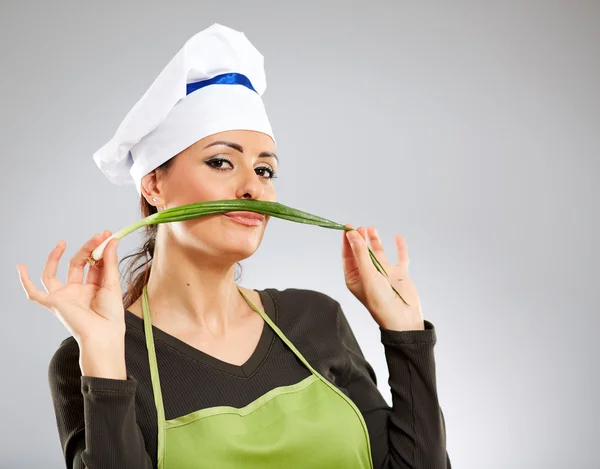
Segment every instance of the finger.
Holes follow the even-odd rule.
[[[119,238],[114,238],[106,245],[103,257],[104,261],[104,266],[103,270],[104,278],[104,282],[103,286],[120,293],[120,283],[118,267],[118,263],[117,250],[119,242]]]
[[[397,256],[398,264],[408,267],[409,263],[409,258],[407,246],[405,241],[402,235],[399,234],[395,236],[395,240],[398,252]]]
[[[56,276],[58,265],[61,257],[67,244],[61,240],[57,245],[50,253],[45,264],[41,279],[42,284],[48,293],[51,293],[63,286]]]
[[[24,290],[25,290],[28,299],[34,301],[42,306],[47,307],[47,302],[48,294],[40,290],[34,285],[29,276],[26,267],[23,265],[18,264],[17,267],[19,273],[19,277]]]
[[[67,284],[76,283],[82,283],[84,274],[84,270],[88,259],[92,252],[100,243],[100,235],[96,234],[84,244],[71,260],[69,266],[67,277]]]
[[[361,235],[365,251],[369,257],[371,263],[373,263],[373,261],[371,258],[369,251],[370,248],[369,243],[369,238],[367,230],[367,228],[360,226],[357,230],[357,232]]]
[[[354,232],[348,232],[350,244],[358,265],[358,268],[367,273],[376,267],[374,266],[367,248],[367,241],[365,240],[366,232],[365,227],[360,227]]]
[[[373,253],[379,262],[383,265],[387,265],[387,260],[385,257],[384,248],[382,242],[376,229],[374,226],[368,228],[367,232],[371,247]]]
[[[104,258],[103,258],[96,262],[95,268],[90,268],[89,267],[85,284],[93,284],[98,286],[102,286],[102,281],[104,274]],[[103,242],[110,236],[111,236],[111,232],[109,230],[105,230],[102,236],[100,241]]]
[[[358,269],[358,265],[353,251],[350,244],[349,239],[349,235],[350,231],[343,231],[342,256],[342,260],[344,272],[347,273],[353,272],[354,270]],[[345,226],[353,229],[352,224],[346,224]]]
[[[363,226],[359,226],[356,231],[359,233],[365,242],[368,242],[368,238],[367,235],[366,230]]]

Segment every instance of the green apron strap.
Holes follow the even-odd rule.
[[[368,451],[370,456],[371,449],[370,440],[365,420],[362,414],[354,402],[333,384],[314,369],[303,356],[276,325],[272,321],[267,314],[256,307],[252,302],[241,290],[238,285],[238,290],[256,312],[258,312],[261,316],[275,331],[278,335],[292,350],[295,354],[307,367],[312,373],[318,377],[331,389],[347,402],[354,411],[361,423],[366,437]]]
[[[158,435],[157,444],[158,468],[163,467],[164,450],[163,446],[165,441],[165,416],[160,383],[152,329],[151,318],[149,314],[149,307],[147,295],[146,285],[143,286],[143,309],[145,334],[151,375],[151,379],[155,404],[157,412],[157,425]]]
[[[308,367],[311,372],[318,375],[318,372],[316,372],[295,347],[287,338],[283,333],[272,321],[268,315],[255,306],[249,298],[243,293],[238,286],[238,290],[241,294],[252,307],[277,333],[282,340],[290,347],[298,358]]]

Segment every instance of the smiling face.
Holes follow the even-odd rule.
[[[278,162],[275,153],[275,145],[270,136],[260,132],[244,130],[233,130],[214,134],[200,140],[177,155],[166,172],[154,171],[144,177],[142,181],[143,192],[149,202],[155,195],[159,201],[155,204],[169,208],[203,201],[235,199],[253,199],[267,201],[277,201],[272,177],[277,171]],[[186,221],[159,225],[159,230],[164,229],[169,242],[175,242],[183,247],[201,251],[203,255],[216,256],[221,260],[234,263],[253,254],[259,246],[270,217],[266,216],[262,223],[256,226],[247,226],[237,222],[222,213]]]

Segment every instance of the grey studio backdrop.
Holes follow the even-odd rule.
[[[47,381],[48,360],[69,332],[51,313],[27,299],[18,279],[16,263],[24,263],[38,287],[46,256],[61,238],[68,243],[58,274],[64,282],[68,260],[90,236],[105,229],[116,231],[140,217],[134,186],[114,187],[96,167],[91,154],[110,138],[127,112],[188,37],[217,21],[244,32],[265,56],[268,85],[264,100],[278,140],[281,176],[275,182],[279,201],[342,223],[378,227],[389,257],[395,259],[394,235],[401,232],[407,241],[413,278],[421,296],[424,316],[437,327],[436,362],[439,399],[446,418],[448,450],[455,469],[600,468],[599,391],[599,251],[594,241],[598,239],[600,100],[600,1],[424,2],[202,2],[198,1],[36,2],[2,0],[0,13],[2,205],[2,326],[0,330],[1,397],[0,468],[64,468]],[[375,368],[381,393],[391,403],[386,365],[377,325],[344,285],[341,261],[342,232],[273,219],[257,252],[243,262],[242,285],[252,288],[305,288],[321,291],[340,301],[368,360]],[[120,259],[139,245],[135,233],[120,243]]]

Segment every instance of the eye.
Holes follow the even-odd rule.
[[[228,169],[221,166],[224,163],[226,163],[233,167],[233,163],[229,160],[225,158],[214,158],[207,161],[206,164],[219,171],[225,171]],[[257,171],[262,171],[264,175],[264,171],[268,172],[268,176],[266,176],[259,174],[262,177],[266,179],[272,179],[277,178],[276,172],[268,166],[260,166],[254,169]]]
[[[267,176],[267,179],[270,179],[277,178],[275,171],[271,169],[272,168],[265,166],[261,166],[263,167],[257,167],[256,170],[261,171],[267,171],[269,174],[269,176]]]
[[[222,171],[227,170],[224,168],[215,166],[225,162],[233,166],[231,162],[231,161],[228,160],[224,158],[215,158],[206,162],[206,164],[214,168],[215,169]]]

